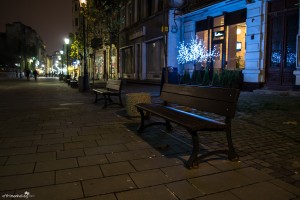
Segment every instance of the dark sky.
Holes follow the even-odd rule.
[[[5,32],[5,23],[11,23],[17,21],[21,22],[26,25],[32,27],[42,39],[46,45],[46,49],[48,54],[52,54],[53,52],[62,48],[64,38],[67,37],[72,30],[72,0],[0,0],[0,32]]]

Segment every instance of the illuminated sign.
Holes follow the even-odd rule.
[[[213,34],[214,38],[217,38],[225,36],[224,35],[224,31],[215,31]]]

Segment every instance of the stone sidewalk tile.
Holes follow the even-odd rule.
[[[79,157],[77,158],[79,166],[81,167],[82,166],[87,166],[91,165],[104,164],[108,163],[108,161],[105,155],[90,155],[92,156],[87,156]]]
[[[123,152],[118,152],[111,154],[106,154],[107,159],[112,163],[113,162],[118,162],[131,160],[135,160],[139,159],[155,157],[156,155],[149,149],[144,149],[140,150],[136,150]],[[159,156],[161,155],[159,154],[158,154]]]
[[[195,200],[240,200],[240,198],[239,198],[231,193],[232,192],[227,191],[226,192],[222,192],[214,194],[208,195],[201,197],[195,198]]]
[[[8,156],[19,155],[28,154],[35,153],[37,151],[37,147],[24,147],[20,148],[12,148],[4,149],[0,149],[0,157],[3,156]]]
[[[16,194],[22,194],[26,191],[30,192],[30,195],[34,195],[33,197],[28,199],[47,200],[57,200],[76,199],[81,198],[83,197],[83,193],[82,188],[80,182],[74,182],[72,183],[61,184],[55,185],[32,188],[24,190],[18,190],[17,189]]]
[[[38,146],[38,148],[37,152],[41,153],[44,152],[55,152],[61,150],[63,150],[64,146],[63,148],[63,144],[51,144],[49,145],[44,145]]]
[[[276,179],[274,179],[270,181],[271,183],[276,185],[281,188],[285,189],[285,190],[290,192],[298,196],[299,198],[300,196],[300,188],[299,188],[295,186],[282,181],[283,180]]]
[[[256,169],[252,167],[246,167],[248,168],[237,169],[236,172],[243,175],[243,176],[247,177],[253,181],[255,182],[259,182],[268,181],[274,179],[273,177]]]
[[[84,141],[94,141],[98,140],[102,138],[100,134],[93,134],[89,135],[85,135],[73,136],[72,139],[73,142]]]
[[[178,160],[180,159],[174,158],[159,157],[155,157],[153,158],[149,158],[145,159],[135,160],[130,161],[136,170],[141,171],[153,169],[165,167],[171,166],[178,165],[182,164],[182,161]]]
[[[171,180],[175,181],[193,178],[211,174],[219,173],[221,171],[212,166],[207,163],[201,163],[197,169],[191,169],[193,170],[188,169],[183,165],[179,165],[163,168],[160,169],[166,174],[167,178],[168,176]]]
[[[88,180],[82,182],[84,193],[86,197],[103,194],[125,191],[130,190],[136,188],[135,184],[134,183],[131,178],[127,175],[119,175],[117,176],[107,177],[103,178]]]
[[[180,199],[192,199],[201,196],[203,196],[203,194],[189,182],[185,180],[181,181],[180,181],[167,184],[166,185],[172,193]]]
[[[128,162],[117,162],[119,163],[105,164],[104,164],[100,166],[102,171],[104,175],[105,176],[109,176],[125,174],[126,174],[137,171],[133,168],[133,166]]]
[[[35,187],[54,184],[55,179],[55,175],[54,172],[44,172],[42,173],[37,173],[21,175],[14,176],[0,177],[0,191],[13,190],[18,189]]]
[[[68,159],[64,159],[51,161],[39,162],[37,163],[35,168],[35,172],[39,172],[55,170],[65,169],[69,168],[73,168],[78,167],[77,160],[74,158],[70,158]]]
[[[11,165],[1,166],[0,167],[0,176],[6,176],[15,175],[24,174],[33,173],[34,168],[35,164],[36,163],[30,163],[26,164]]]
[[[251,184],[253,181],[246,177],[234,171],[230,171],[226,172],[221,173],[204,176],[190,179],[189,181],[195,186],[204,194],[210,194],[214,193],[221,192],[235,188]]]
[[[145,188],[132,190],[118,193],[116,195],[118,200],[178,200],[178,198],[173,194],[169,191],[169,189],[162,185],[158,186],[150,187]]]
[[[0,165],[4,165],[8,159],[8,157],[0,157]]]
[[[113,194],[106,194],[108,195],[103,195],[91,197],[80,199],[78,200],[117,200],[116,196]]]
[[[126,143],[125,146],[130,150],[139,150],[143,149],[152,148],[151,145],[146,142],[142,141],[133,141],[135,142]]]
[[[57,152],[57,159],[71,158],[83,156],[85,155],[83,149],[70,149],[72,150],[58,151]]]
[[[98,146],[96,141],[80,141],[78,142],[74,142],[64,143],[64,146],[65,150],[74,149],[79,149],[91,147],[95,147]]]
[[[88,155],[93,155],[100,154],[113,153],[117,152],[128,151],[128,150],[125,145],[121,144],[116,144],[118,145],[110,145],[97,147],[85,148],[84,150],[87,156]]]
[[[46,134],[42,136],[42,139],[50,139],[59,138],[63,138],[64,136],[64,134],[62,133],[55,133],[51,134]]]
[[[54,152],[48,152],[44,153],[39,153],[33,154],[21,155],[11,156],[8,158],[7,165],[16,164],[29,163],[36,162],[53,161],[56,159],[56,153]]]
[[[82,167],[69,169],[56,171],[56,182],[57,184],[62,183],[78,181],[86,180],[91,179],[104,177],[101,171],[99,166],[89,166],[87,167]]]
[[[212,160],[207,162],[216,168],[222,171],[226,171],[233,170],[241,168],[248,166],[242,162],[239,161],[235,162],[230,161],[225,158],[226,159],[220,160]]]
[[[28,135],[24,136],[14,137],[9,137],[4,140],[5,144],[7,141],[7,143],[16,142],[24,142],[29,140],[30,141],[34,140],[38,140],[42,138],[42,136],[40,135]]]
[[[27,141],[11,142],[2,142],[0,145],[0,149],[13,148],[17,148],[28,147],[32,146],[33,141],[29,140]]]
[[[159,169],[155,169],[151,170],[144,171],[132,173],[129,174],[132,179],[136,185],[140,188],[152,186],[158,185],[171,182],[172,180],[168,177]]]
[[[231,190],[232,193],[238,197],[243,200],[254,200],[252,199],[259,200],[286,200],[291,199],[296,197],[295,195],[284,190],[280,188],[275,185],[268,182],[260,182],[262,183],[258,183],[251,185]]]
[[[45,139],[37,140],[33,141],[33,145],[44,145],[59,144],[65,143],[72,142],[72,141],[71,137],[66,137],[62,138],[53,138]]]

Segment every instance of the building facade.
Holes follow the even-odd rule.
[[[169,43],[169,50],[176,49],[177,42],[190,41],[193,36],[203,40],[208,48],[216,47],[220,55],[214,59],[213,66],[214,72],[223,69],[238,69],[243,71],[244,77],[244,87],[250,89],[265,87],[271,89],[293,89],[300,86],[299,79],[299,69],[297,66],[297,36],[299,32],[299,5],[298,0],[228,0],[225,1],[211,0],[203,1],[191,0],[185,7],[180,10],[180,15],[175,16],[174,19],[180,27],[179,41]],[[191,71],[194,70],[192,63],[178,66],[181,72],[185,70]],[[176,60],[176,52],[172,58],[168,60]],[[197,65],[205,66],[205,62]]]

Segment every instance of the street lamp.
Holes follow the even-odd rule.
[[[68,55],[69,57],[68,52],[68,46],[70,41],[69,38],[65,38],[64,41],[64,42],[66,46],[66,60],[67,66],[66,64],[67,68],[66,66],[67,70],[67,75],[69,75],[68,70],[68,62],[69,64],[68,59]]]
[[[85,17],[84,8],[86,5],[86,0],[80,0],[80,6],[83,10],[82,19],[83,38],[84,56],[83,54],[84,60],[84,67],[83,84],[83,91],[88,91],[89,89],[89,81],[87,65],[86,47],[86,38],[85,21]]]
[[[64,54],[63,50],[60,50],[61,57],[59,57],[61,61],[61,75],[63,78],[63,52]]]

